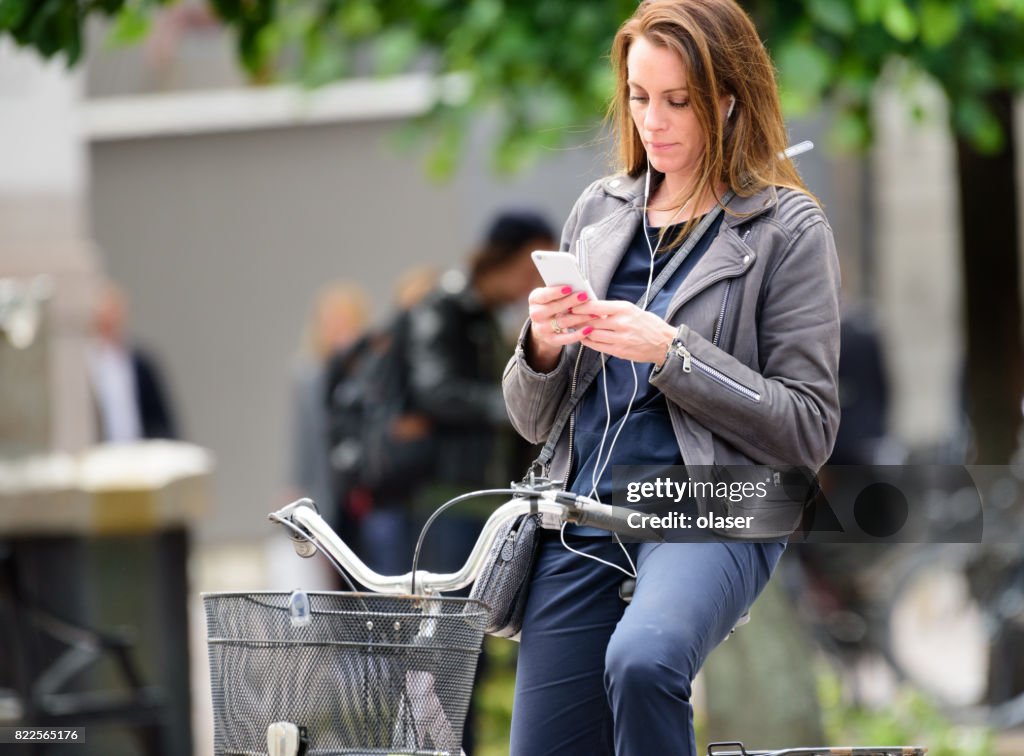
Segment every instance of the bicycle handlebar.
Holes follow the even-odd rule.
[[[608,531],[621,535],[636,537],[638,532],[647,534],[661,540],[660,531],[647,526],[631,525],[628,519],[633,510],[618,511],[611,506],[590,501],[586,506],[580,508],[578,519],[573,521],[582,526],[589,526]]]
[[[465,564],[455,573],[435,573],[417,569],[415,576],[416,591],[429,594],[459,590],[476,580],[502,526],[521,515],[535,513],[552,516],[560,522],[591,526],[623,535],[636,536],[641,534],[660,540],[660,531],[649,527],[634,527],[627,520],[632,510],[620,509],[563,491],[524,488],[506,490],[515,496],[495,510],[487,520]],[[413,583],[413,573],[396,576],[381,575],[368,567],[318,514],[311,499],[300,499],[269,515],[269,519],[289,528],[301,556],[312,556],[310,545],[323,552],[336,566],[370,591],[389,594],[410,594]]]

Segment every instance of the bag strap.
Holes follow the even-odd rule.
[[[650,290],[640,297],[635,304],[639,306],[649,305],[682,264],[735,195],[730,189],[723,197],[705,216],[675,253],[652,284]],[[584,392],[574,390],[568,401],[562,408],[554,422],[545,444],[536,460],[532,463],[531,470],[539,466],[545,476],[554,454],[555,447],[576,405]],[[579,369],[579,360],[574,371]],[[646,222],[643,231],[646,233]],[[582,346],[579,353],[582,357]]]

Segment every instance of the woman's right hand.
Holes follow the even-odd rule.
[[[557,364],[562,348],[583,339],[582,326],[597,316],[573,314],[572,307],[588,301],[589,297],[585,292],[578,292],[569,287],[550,286],[534,289],[528,297],[530,328],[526,344],[526,359],[531,368],[540,372],[550,372]]]

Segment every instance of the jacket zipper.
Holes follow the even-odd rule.
[[[585,280],[589,283],[589,270],[587,250],[581,234],[581,235],[577,240],[577,250],[576,255],[580,270]]]
[[[692,373],[692,367],[696,367],[706,375],[732,391],[754,402],[761,402],[761,394],[731,378],[707,363],[693,356],[687,348],[681,344],[676,344],[673,348],[673,352],[683,360],[683,373]]]
[[[566,471],[562,483],[562,490],[566,490],[573,466],[573,451],[575,419],[575,406],[569,416],[568,445],[568,458]],[[583,352],[583,346],[578,351],[576,360],[570,385],[570,400],[575,394],[577,386],[579,369]]]
[[[685,346],[678,344],[672,350],[683,359],[683,372],[688,373],[692,372],[693,365],[710,377],[730,389],[754,402],[760,402],[761,397],[759,393],[736,381],[710,365],[693,356]],[[712,341],[712,346],[718,346],[723,327],[733,279],[729,279],[726,283],[718,318]],[[740,241],[745,241],[750,232],[748,228]]]
[[[729,279],[726,284],[719,315],[718,320],[713,337],[712,344],[717,347],[722,330],[730,292],[733,279]]]

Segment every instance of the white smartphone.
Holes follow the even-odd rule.
[[[538,250],[531,253],[532,259],[546,285],[551,286],[571,286],[574,291],[585,291],[591,299],[598,299],[589,283],[585,278],[579,268],[575,256],[568,252]]]

